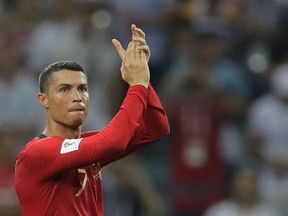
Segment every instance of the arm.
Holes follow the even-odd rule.
[[[130,145],[136,145],[144,143],[149,143],[154,142],[163,138],[168,135],[170,131],[170,127],[166,113],[163,107],[157,94],[151,84],[150,84],[148,88],[149,92],[148,100],[147,109],[144,114],[139,128],[136,134],[133,138],[130,143]]]
[[[151,84],[149,84],[148,88],[149,92],[147,110],[144,114],[139,128],[136,134],[131,141],[129,145],[129,149],[139,148],[139,144],[147,144],[158,140],[166,136],[170,132],[170,128],[167,116],[158,96]],[[144,31],[142,29],[138,28],[134,25],[131,26],[132,36],[132,41],[136,42],[141,50],[145,53],[147,61],[148,62],[150,58],[151,54],[149,47],[146,42],[145,35]]]
[[[130,142],[129,147],[140,144],[149,143],[159,140],[165,136],[170,132],[170,128],[167,116],[158,96],[151,84],[149,84],[148,89],[149,93],[148,100],[147,110],[144,114],[139,128],[136,134]],[[142,29],[138,28],[134,25],[131,26],[132,36],[132,41],[136,42],[140,50],[142,50],[145,54],[148,63],[150,58],[151,54],[149,47],[146,42],[145,35],[144,31]]]
[[[161,103],[159,98],[151,84],[148,86],[149,93],[147,105],[147,109],[144,114],[137,129],[135,134],[127,146],[124,152],[114,154],[108,157],[101,161],[101,167],[113,162],[126,156],[154,142],[163,138],[168,135],[170,131],[170,127],[166,113]]]
[[[141,122],[136,134],[130,142],[129,147],[132,145],[136,145],[146,143],[150,143],[158,140],[162,138],[168,134],[170,130],[170,128],[167,117],[159,98],[151,84],[149,84],[148,89],[149,93],[148,100],[147,110],[144,114]],[[145,59],[148,64],[151,54],[149,47],[146,42],[145,35],[144,31],[133,24],[132,26],[131,24],[132,41],[136,44],[138,49],[145,54],[146,59]],[[119,41],[114,44],[118,52],[120,57],[126,52],[122,47]]]
[[[167,116],[158,96],[155,91],[151,84],[149,84],[148,89],[149,93],[148,100],[147,109],[144,114],[139,126],[135,134],[127,147],[128,147],[125,151],[120,154],[115,154],[105,160],[101,161],[101,166],[104,166],[114,161],[124,157],[129,154],[141,148],[166,136],[170,132],[170,128]],[[132,36],[132,41],[136,43],[139,50],[145,54],[146,59],[147,63],[151,54],[148,46],[145,39],[145,33],[139,28],[134,25],[131,26]],[[117,50],[120,57],[125,51],[119,41],[115,41],[114,45]]]

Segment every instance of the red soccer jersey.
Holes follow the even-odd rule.
[[[169,126],[167,117],[158,97],[151,85],[147,89],[142,86],[136,86],[130,87],[123,103],[119,111],[107,127],[103,130],[99,132],[87,132],[82,134],[81,138],[77,139],[65,139],[65,137],[56,136],[50,137],[41,136],[36,138],[29,142],[17,158],[16,163],[15,187],[21,206],[23,215],[28,216],[57,215],[64,216],[79,215],[83,216],[88,215],[99,216],[103,216],[103,206],[101,174],[100,168],[140,148],[165,136],[169,131]]]

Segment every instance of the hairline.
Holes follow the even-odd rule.
[[[48,94],[49,86],[50,88],[52,77],[53,79],[53,74],[57,72],[66,71],[64,70],[75,72],[82,72],[86,77],[87,80],[87,75],[84,71],[83,67],[81,65],[74,61],[70,61],[64,60],[65,61],[60,61],[52,63],[42,70],[39,76],[39,85],[40,93],[43,93]]]

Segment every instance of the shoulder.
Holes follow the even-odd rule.
[[[82,139],[83,138],[95,135],[99,133],[101,131],[85,131],[87,132],[83,132],[81,135]]]
[[[24,148],[19,154],[17,158],[17,160],[27,157],[38,156],[36,157],[41,157],[42,154],[45,154],[45,152],[48,152],[50,148],[55,148],[55,145],[59,144],[57,143],[61,143],[65,140],[64,137],[56,136],[54,137],[47,137],[43,138],[37,137],[28,142]]]

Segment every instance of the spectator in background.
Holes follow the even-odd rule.
[[[249,112],[249,140],[248,151],[251,157],[252,161],[258,165],[261,171],[260,182],[261,191],[266,202],[272,205],[277,209],[281,210],[282,215],[288,215],[288,209],[286,201],[288,197],[288,146],[287,142],[288,138],[288,123],[287,119],[288,115],[288,67],[287,63],[282,65],[279,65],[273,70],[271,78],[271,91],[254,102],[251,106]]]
[[[108,199],[105,203],[105,215],[110,216],[167,216],[168,211],[168,207],[163,198],[155,186],[155,181],[154,183],[142,164],[146,164],[135,155],[132,155],[118,162],[107,167],[104,171],[104,175],[108,174],[108,175],[104,182],[104,199]]]
[[[169,97],[169,102],[165,104],[168,108],[168,115],[173,128],[170,138],[171,144],[171,162],[172,200],[173,216],[184,216],[193,215],[201,216],[207,207],[223,198],[225,194],[224,187],[224,182],[223,161],[220,155],[219,139],[220,134],[219,107],[217,88],[211,81],[207,75],[208,72],[203,68],[198,68],[193,70],[191,76],[186,76],[178,88],[174,88],[175,94]]]
[[[236,170],[235,174],[233,176],[231,184],[231,192],[230,197],[208,208],[203,216],[240,216],[238,215],[245,216],[280,216],[271,206],[264,204],[259,193],[259,186],[258,177],[257,173],[250,168],[241,168]]]
[[[222,91],[229,91],[241,100],[249,100],[251,87],[247,75],[241,66],[226,56],[225,50],[227,43],[226,43],[230,36],[229,29],[223,21],[216,18],[210,17],[208,18],[201,18],[196,20],[191,24],[185,27],[181,32],[185,31],[189,34],[185,36],[184,44],[178,43],[179,44],[178,48],[185,48],[178,53],[178,50],[174,51],[176,55],[171,63],[164,81],[166,85],[162,85],[163,91],[169,94],[173,94],[173,87],[176,87],[187,75],[191,74],[194,68],[206,68],[207,75],[211,82],[215,83]]]
[[[20,206],[14,188],[15,163],[15,159],[19,149],[19,136],[17,130],[7,129],[5,130],[1,129],[0,136],[0,177],[1,175],[0,182],[0,216],[20,216],[21,214]]]
[[[241,0],[241,14],[234,24],[234,28],[238,30],[236,36],[237,40],[234,49],[233,55],[239,59],[243,65],[253,72],[260,73],[266,72],[275,61],[279,61],[279,58],[282,58],[283,46],[279,35],[281,27],[279,25],[285,8],[283,4],[275,0],[251,0],[249,1]],[[262,61],[256,62],[252,61],[255,54],[262,57]]]
[[[179,56],[175,56],[168,73],[162,84],[163,95],[167,102],[166,106],[174,129],[171,133],[172,175],[174,189],[173,196],[177,197],[179,203],[175,206],[177,210],[181,209],[183,215],[192,213],[201,215],[207,206],[220,199],[225,195],[223,186],[225,175],[229,176],[233,169],[244,154],[245,120],[247,107],[250,96],[250,83],[246,73],[240,66],[225,56],[225,42],[222,37],[226,30],[225,23],[211,18],[203,20],[201,19],[193,23],[190,39],[186,37],[181,51]],[[178,198],[180,193],[183,198]],[[190,49],[184,47],[192,47]]]
[[[77,11],[77,6],[76,1],[62,0],[64,1],[48,0],[46,7],[46,12],[44,9],[43,13],[47,14],[48,16],[38,24],[35,27],[32,31],[30,39],[27,45],[27,59],[28,65],[32,67],[35,72],[39,72],[44,67],[47,65],[47,62],[53,62],[59,59],[71,59],[81,63],[86,67],[86,62],[82,62],[86,59],[82,59],[84,50],[80,45],[80,26],[76,11]]]
[[[21,53],[18,53],[13,40],[7,36],[0,46],[0,98],[1,102],[0,111],[0,129],[10,129],[17,130],[19,134],[19,137],[23,136],[27,138],[36,135],[35,130],[39,127],[43,127],[45,119],[42,112],[41,107],[34,99],[38,90],[37,82],[34,77],[30,76],[28,67],[22,62]],[[23,115],[23,110],[25,110],[25,115]]]

